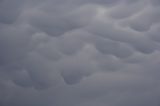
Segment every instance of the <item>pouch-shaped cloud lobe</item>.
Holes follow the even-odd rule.
[[[0,106],[159,106],[160,90],[160,70],[160,39],[159,35],[160,23],[160,4],[159,0],[44,0],[0,0]]]

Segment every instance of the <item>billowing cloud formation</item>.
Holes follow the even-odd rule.
[[[160,0],[0,0],[0,83],[0,106],[159,106],[160,92],[160,65],[160,34]]]

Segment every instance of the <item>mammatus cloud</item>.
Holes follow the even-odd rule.
[[[160,37],[159,33],[160,25],[160,0],[44,0],[0,0],[0,83],[0,106],[159,106],[160,90],[160,73],[159,68],[160,58]]]

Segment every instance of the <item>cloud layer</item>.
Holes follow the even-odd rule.
[[[159,0],[44,0],[0,0],[0,83],[0,106],[159,106],[160,90],[160,73],[159,69],[160,57],[160,4]]]

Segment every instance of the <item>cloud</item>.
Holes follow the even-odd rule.
[[[160,58],[160,44],[159,29],[160,23],[159,0],[44,0],[0,0],[0,105],[3,106],[98,106],[159,106],[160,88],[159,68]]]
[[[9,24],[10,24],[16,21],[16,20],[19,16],[23,8],[22,7],[24,3],[25,0],[16,0],[12,1],[8,0],[1,0],[0,9],[0,23]]]

